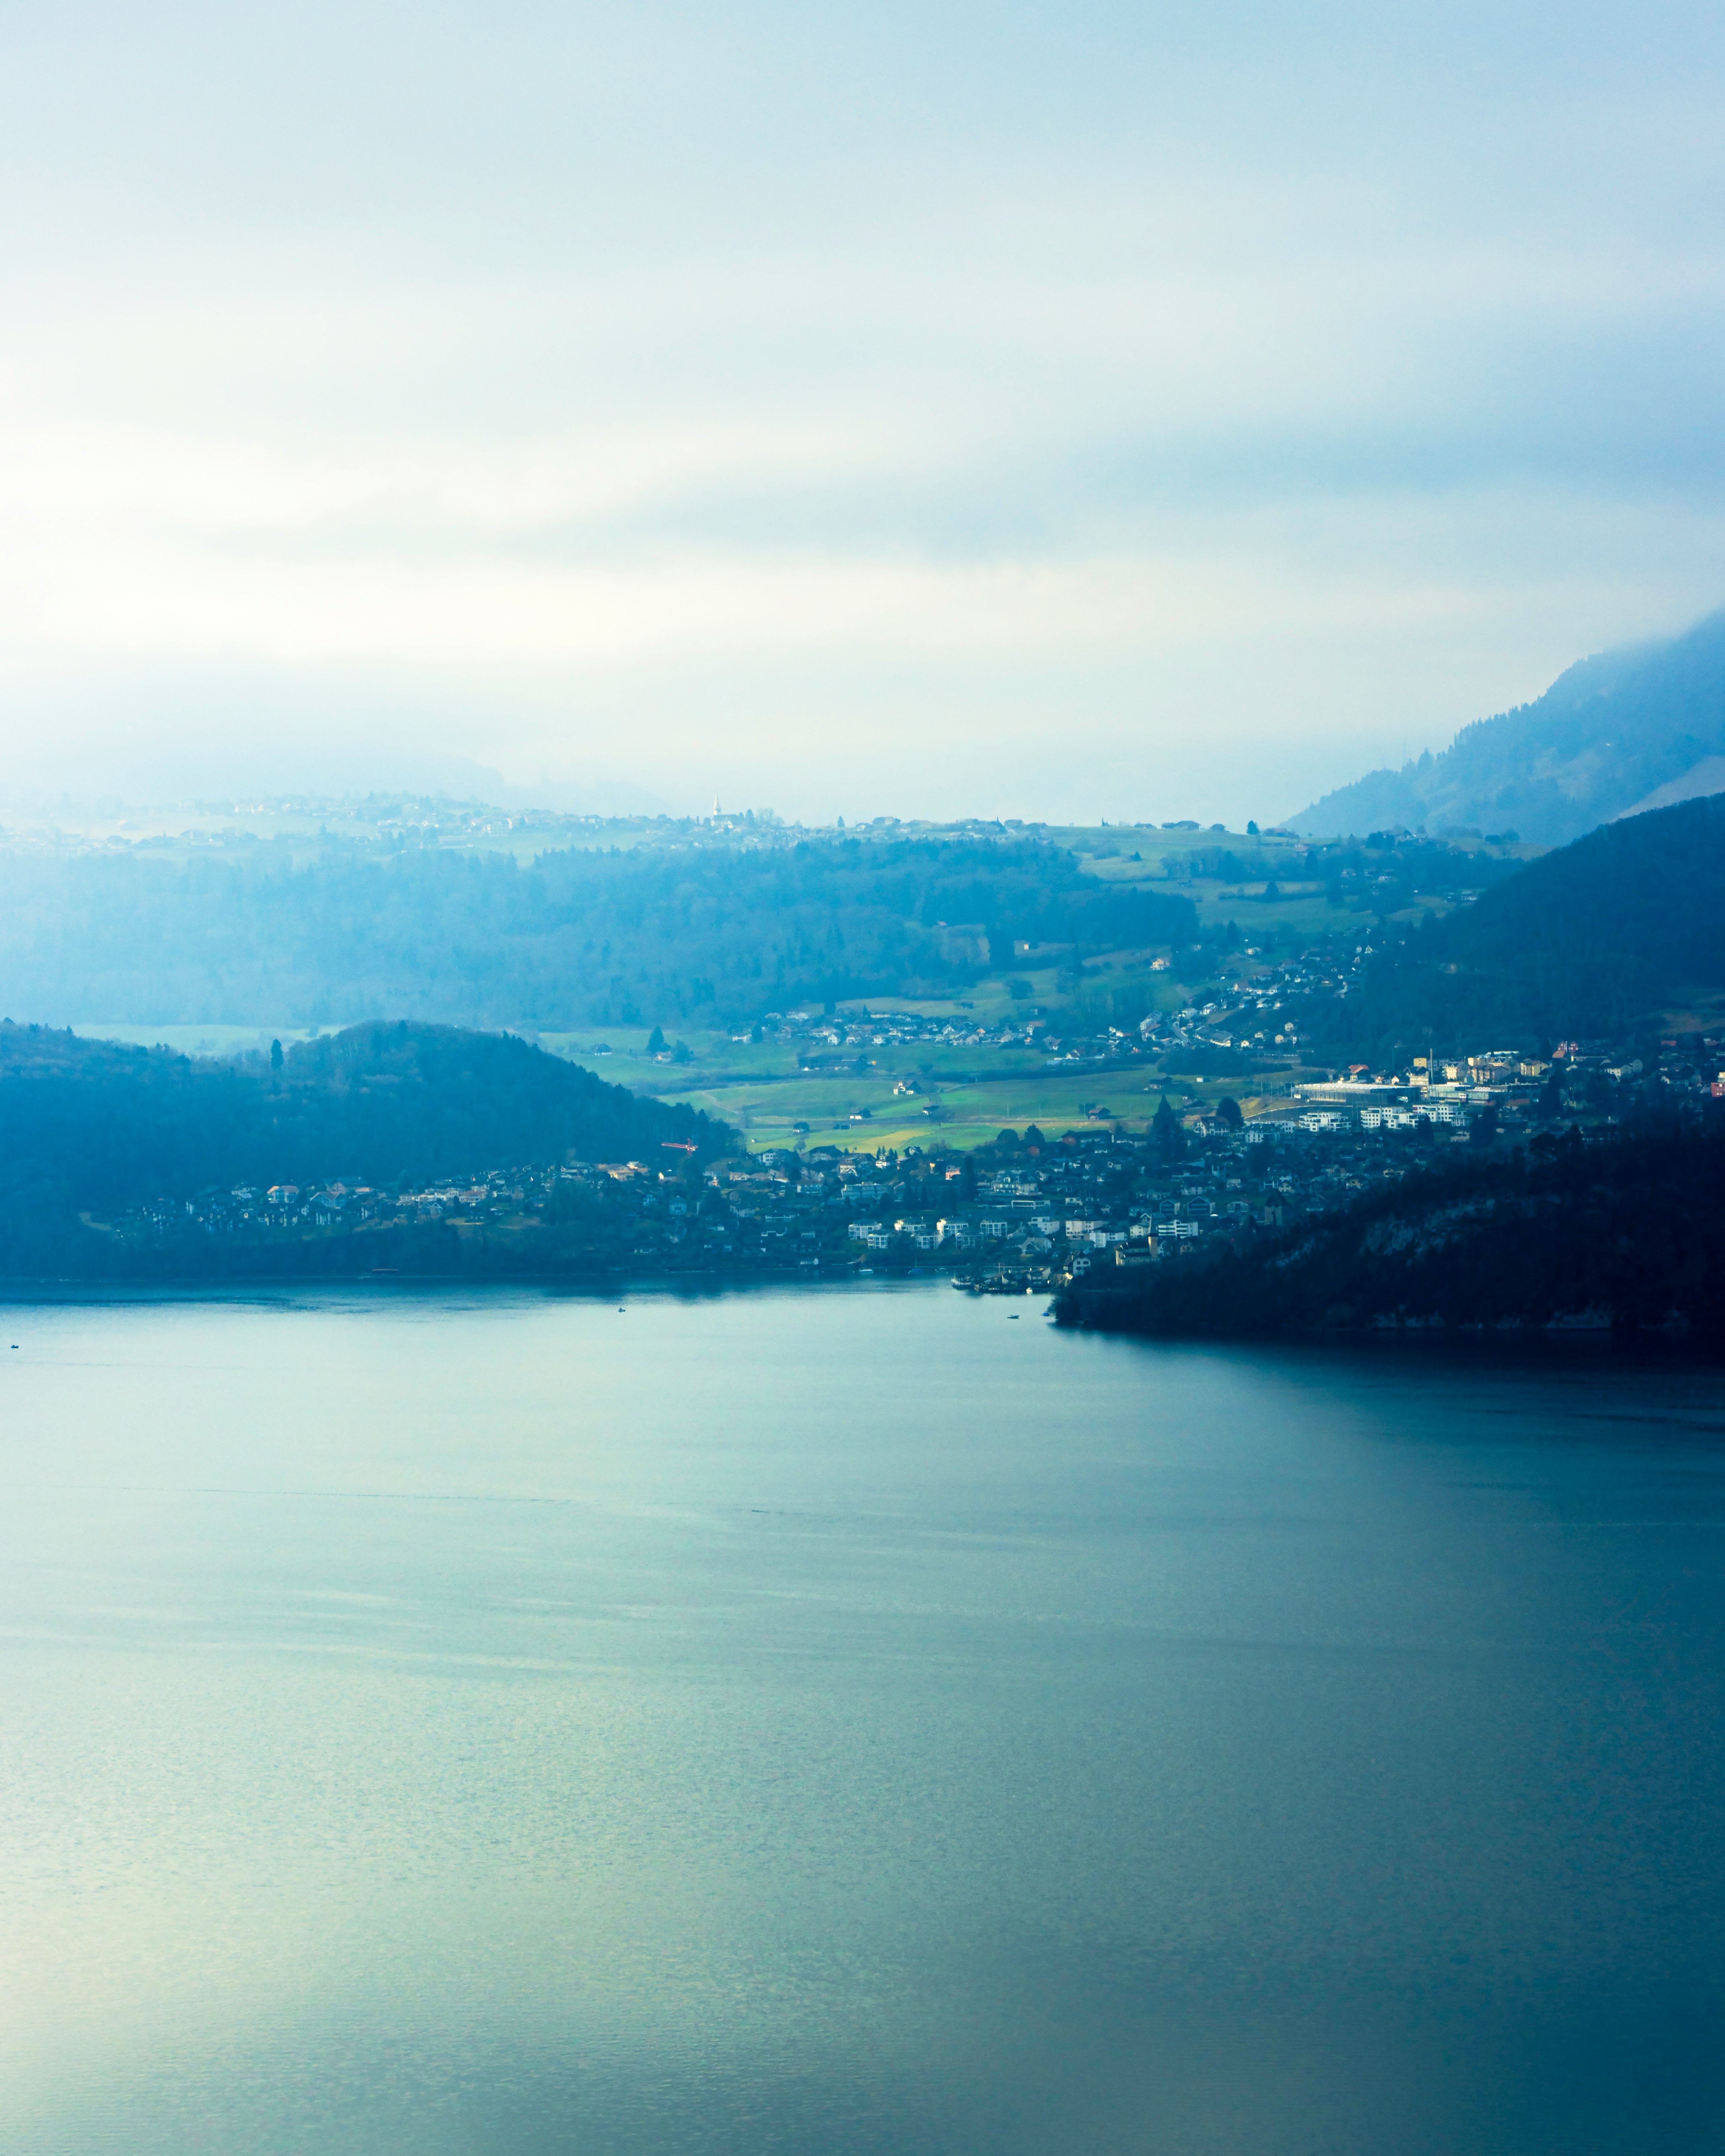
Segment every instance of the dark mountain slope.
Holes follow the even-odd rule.
[[[1603,822],[1663,800],[1725,789],[1725,610],[1677,639],[1590,657],[1568,670],[1537,701],[1464,727],[1446,752],[1378,772],[1329,794],[1289,821],[1289,827],[1316,836],[1396,827],[1512,829],[1529,842],[1558,846]]]
[[[644,1101],[518,1039],[419,1025],[371,1024],[291,1050],[282,1069],[193,1062],[170,1054],[9,1024],[0,1025],[0,1271],[54,1270],[54,1255],[75,1237],[80,1210],[107,1217],[130,1205],[216,1187],[311,1184],[344,1177],[379,1185],[468,1177],[495,1167],[559,1163],[570,1152],[591,1161],[642,1158],[662,1166],[666,1141],[694,1144],[699,1158],[729,1150],[730,1134],[695,1111]]]
[[[1209,1260],[1171,1260],[1128,1275],[1122,1286],[1074,1287],[1062,1297],[1056,1313],[1065,1323],[1173,1338],[1266,1337],[1389,1327],[1561,1328],[1582,1324],[1630,1331],[1677,1324],[1705,1338],[1725,1337],[1725,1122],[1711,1116],[1705,1123],[1675,1124],[1584,1146],[1574,1136],[1531,1162],[1522,1156],[1422,1176],[1279,1236]]]
[[[1725,795],[1716,795],[1609,824],[1522,869],[1461,911],[1378,951],[1367,963],[1358,988],[1341,1002],[1314,1004],[1308,1022],[1313,1041],[1388,1063],[1404,1053],[1470,1046],[1531,1045],[1543,1039],[1614,1037],[1725,994]]]

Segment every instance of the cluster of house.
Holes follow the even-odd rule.
[[[1034,1129],[968,1154],[937,1147],[869,1151],[831,1143],[721,1158],[698,1170],[680,1159],[502,1168],[467,1180],[382,1188],[352,1182],[213,1190],[135,1211],[113,1224],[123,1235],[275,1237],[443,1224],[501,1237],[541,1235],[548,1261],[603,1269],[687,1271],[940,1270],[985,1286],[1004,1280],[1048,1286],[1102,1268],[1153,1263],[1204,1248],[1208,1240],[1271,1232],[1405,1173],[1428,1146],[1472,1142],[1487,1130],[1583,1111],[1608,1116],[1625,1089],[1725,1094],[1717,1042],[1692,1040],[1651,1060],[1614,1060],[1609,1045],[1563,1042],[1550,1060],[1491,1050],[1384,1074],[1358,1068],[1337,1079],[1300,1086],[1287,1109],[1243,1122],[1231,1108],[1134,1132],[1106,1122],[1045,1137]]]
[[[1414,1127],[1423,1120],[1433,1126],[1469,1127],[1474,1113],[1489,1106],[1510,1115],[1532,1108],[1547,1094],[1557,1067],[1551,1060],[1526,1057],[1512,1051],[1489,1051],[1451,1060],[1417,1058],[1405,1071],[1372,1073],[1366,1065],[1355,1065],[1336,1079],[1299,1085],[1290,1089],[1293,1098],[1305,1104],[1300,1120],[1307,1130],[1335,1130],[1355,1120],[1362,1129]],[[1560,1089],[1568,1072],[1567,1065],[1556,1074]]]
[[[1136,1026],[1107,1024],[1098,1027],[1080,1025],[1067,1012],[1045,1015],[1033,1007],[991,1022],[896,1010],[834,1015],[804,1010],[770,1014],[749,1032],[732,1036],[737,1043],[766,1040],[795,1045],[799,1069],[849,1068],[851,1057],[861,1061],[868,1050],[916,1047],[941,1050],[1016,1051],[1044,1060],[1048,1067],[1153,1061],[1172,1047],[1185,1047],[1201,1037],[1193,1029],[1224,1007],[1210,1004],[1171,1015],[1155,1014]],[[906,1077],[894,1091],[915,1094],[919,1082]],[[1296,1053],[1291,1035],[1286,1054]],[[851,1120],[867,1121],[860,1112]]]
[[[206,1188],[189,1197],[141,1204],[119,1215],[110,1224],[123,1235],[181,1234],[189,1226],[209,1234],[247,1236],[294,1235],[403,1222],[434,1222],[445,1219],[495,1219],[508,1217],[529,1199],[542,1199],[557,1186],[558,1170],[496,1170],[485,1177],[422,1188],[379,1188],[356,1181]]]
[[[1301,1041],[1296,1009],[1312,994],[1342,994],[1372,952],[1363,945],[1344,958],[1302,958],[1258,969],[1226,986],[1220,983],[1203,1003],[1152,1011],[1136,1023],[1081,1025],[1069,1011],[1045,1014],[1033,1005],[989,1023],[960,1015],[931,1015],[905,1010],[819,1012],[805,1009],[768,1013],[752,1029],[733,1036],[738,1043],[765,1040],[796,1044],[803,1066],[814,1069],[835,1054],[896,1046],[1030,1050],[1057,1063],[1152,1060],[1172,1051],[1224,1050],[1291,1068],[1299,1059]],[[1170,973],[1173,961],[1165,956],[1151,963],[1152,973]],[[1240,955],[1255,962],[1260,954],[1248,947]]]
[[[499,1169],[467,1182],[385,1189],[352,1182],[207,1190],[174,1203],[141,1208],[113,1224],[121,1232],[158,1239],[221,1235],[239,1240],[357,1233],[441,1223],[505,1235],[554,1229],[565,1256],[652,1270],[806,1270],[818,1273],[894,1267],[1034,1267],[1044,1278],[1073,1274],[1094,1263],[1135,1261],[1222,1229],[1277,1224],[1291,1199],[1277,1182],[1240,1167],[1243,1138],[1204,1140],[1189,1159],[1160,1160],[1148,1139],[1102,1127],[972,1156],[939,1152],[852,1152],[832,1146],[723,1158],[702,1170],[634,1162]]]
[[[809,1270],[936,1270],[992,1275],[1028,1272],[1045,1281],[1095,1265],[1148,1260],[1160,1246],[1197,1238],[1216,1225],[1280,1221],[1281,1194],[1247,1191],[1245,1176],[1217,1182],[1208,1158],[1171,1164],[1152,1176],[1153,1147],[1147,1138],[1101,1128],[1069,1132],[1065,1137],[967,1156],[942,1151],[863,1153],[819,1146],[798,1155],[778,1151],[710,1168],[688,1230],[731,1255],[779,1253]]]
[[[1651,1064],[1640,1057],[1624,1058],[1615,1043],[1559,1042],[1549,1058],[1530,1057],[1510,1049],[1479,1051],[1452,1058],[1417,1058],[1403,1071],[1375,1072],[1357,1065],[1333,1080],[1296,1085],[1289,1090],[1303,1106],[1298,1120],[1310,1130],[1409,1128],[1420,1124],[1468,1127],[1487,1108],[1501,1121],[1575,1111],[1608,1113],[1625,1086],[1655,1086],[1665,1096],[1725,1097],[1725,1072],[1715,1070],[1722,1044],[1709,1035],[1661,1041]]]
[[[800,1010],[768,1013],[753,1029],[732,1036],[737,1043],[762,1039],[798,1044],[804,1060],[818,1059],[821,1050],[917,1045],[937,1046],[1034,1046],[1045,1037],[1048,1024],[1039,1016],[988,1024],[967,1017],[948,1018],[904,1010],[863,1011],[836,1014]]]
[[[735,1256],[773,1249],[814,1269],[915,1266],[952,1270],[983,1285],[1004,1278],[1049,1285],[1101,1268],[1152,1263],[1204,1248],[1208,1238],[1250,1236],[1346,1204],[1375,1185],[1400,1178],[1432,1148],[1583,1111],[1609,1118],[1625,1086],[1717,1094],[1725,1086],[1706,1065],[1714,1044],[1700,1042],[1657,1069],[1612,1058],[1606,1045],[1563,1043],[1551,1060],[1490,1050],[1388,1075],[1357,1070],[1327,1084],[1301,1087],[1288,1109],[1247,1122],[1219,1114],[1197,1116],[1178,1137],[1101,1127],[963,1156],[945,1152],[865,1154],[824,1146],[715,1165],[680,1225],[691,1242]]]
[[[1405,1173],[1404,1162],[1387,1158],[1381,1141],[1361,1141],[1358,1130],[1321,1138],[1295,1121],[1238,1125],[1204,1119],[1176,1142],[1115,1127],[1080,1130],[964,1156],[943,1152],[861,1154],[819,1146],[802,1154],[773,1152],[709,1168],[703,1200],[690,1210],[686,1232],[737,1254],[774,1242],[809,1270],[924,1269],[951,1271],[982,1287],[1002,1281],[1051,1286],[1100,1268],[1140,1265],[1198,1250],[1216,1235],[1238,1237],[1280,1229],[1307,1209],[1341,1203],[1374,1177]]]

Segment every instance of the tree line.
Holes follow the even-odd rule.
[[[1662,1014],[1725,991],[1725,796],[1712,796],[1612,824],[1530,864],[1456,912],[1406,931],[1380,927],[1357,986],[1340,1002],[1315,1001],[1307,1015],[1308,1039],[1339,1054],[1351,1050],[1378,1064],[1461,1044],[1532,1046],[1560,1038],[1611,1039],[1660,1025]]]
[[[0,1272],[19,1275],[86,1269],[76,1252],[91,1239],[80,1214],[106,1220],[129,1208],[216,1189],[347,1181],[409,1188],[522,1164],[640,1158],[656,1167],[730,1151],[732,1134],[700,1111],[640,1098],[520,1039],[398,1023],[367,1024],[289,1050],[284,1056],[220,1065],[35,1027],[0,1024]]]
[[[0,851],[0,1009],[43,1022],[341,1025],[384,1016],[472,1026],[572,1027],[735,1024],[798,1003],[855,996],[952,993],[992,967],[1010,965],[1014,941],[1119,947],[1189,939],[1196,916],[1183,896],[1099,882],[1067,851],[1044,842],[868,841],[822,838],[775,848],[552,851],[523,866],[509,856],[331,843],[315,861],[296,866],[264,845],[239,861],[172,862],[133,852],[54,858]]]

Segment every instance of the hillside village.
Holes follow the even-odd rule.
[[[189,1063],[173,1049],[0,1026],[37,1104],[49,1065],[68,1074],[62,1106],[74,1249],[44,1227],[16,1262],[102,1270],[559,1276],[947,1273],[981,1287],[1045,1288],[1252,1244],[1443,1161],[1494,1158],[1633,1121],[1651,1104],[1717,1097],[1722,1081],[1712,947],[1681,951],[1682,973],[1650,971],[1637,953],[1671,943],[1667,906],[1645,898],[1653,864],[1705,894],[1717,856],[1714,803],[1664,810],[1522,867],[1382,831],[1343,850],[1333,886],[1308,893],[1301,920],[1261,916],[1231,855],[1206,903],[1113,892],[1104,870],[1141,863],[1142,826],[1091,834],[1088,868],[1052,854],[881,854],[890,880],[865,884],[879,952],[957,977],[884,995],[785,993],[748,986],[738,921],[721,923],[743,1015],[725,1023],[710,999],[685,1040],[673,1023],[479,1031],[368,1020],[335,1035],[234,1044],[230,1059]],[[748,932],[767,934],[791,892],[813,937],[833,935],[849,878],[877,876],[845,855],[817,858],[797,844],[789,882],[753,888]],[[173,1111],[167,1152],[79,1106],[85,1064]],[[1517,965],[1578,1037],[1549,1039],[1537,1023],[1476,1019],[1523,991]],[[233,1096],[245,1128],[220,1157],[199,1143],[193,1096],[214,1106]],[[1447,915],[1380,910],[1435,866],[1451,879]],[[1607,972],[1625,1019],[1611,1031],[1573,1024]],[[714,895],[698,881],[671,891],[661,942]],[[1575,986],[1570,924],[1583,919],[1594,954],[1619,945]],[[551,980],[562,945],[534,947]]]
[[[382,1188],[347,1182],[201,1191],[85,1222],[162,1269],[221,1252],[233,1261],[290,1246],[347,1274],[474,1270],[502,1273],[837,1276],[942,1272],[982,1291],[1050,1291],[1108,1270],[1172,1262],[1282,1230],[1468,1147],[1481,1157],[1520,1144],[1548,1148],[1572,1131],[1607,1131],[1647,1105],[1717,1099],[1725,1089],[1717,1040],[1657,1043],[1652,1060],[1613,1061],[1603,1045],[1568,1042],[1550,1062],[1485,1050],[1425,1070],[1359,1072],[1297,1085],[1272,1111],[1247,1119],[1225,1096],[1214,1111],[1182,1118],[1166,1101],[1142,1127],[1102,1116],[1057,1133],[1030,1127],[966,1152],[932,1142],[899,1148],[820,1142],[692,1164],[673,1146],[657,1160],[511,1166],[430,1187]]]

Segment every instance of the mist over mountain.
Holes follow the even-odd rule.
[[[243,746],[237,752],[213,755],[161,752],[90,761],[72,757],[58,770],[51,761],[16,759],[0,777],[0,815],[27,821],[78,821],[94,816],[184,810],[198,803],[297,797],[325,801],[372,794],[423,796],[512,809],[539,809],[568,814],[612,816],[663,814],[669,805],[658,793],[624,778],[540,778],[524,784],[473,758],[420,751],[406,756],[359,747],[343,755],[317,749],[296,753],[288,747],[249,749]]]
[[[1725,789],[1725,609],[1675,639],[1599,654],[1572,665],[1538,701],[1463,727],[1447,750],[1369,773],[1287,819],[1287,827],[1312,836],[1394,829],[1513,830],[1533,844],[1562,845],[1606,821]]]

